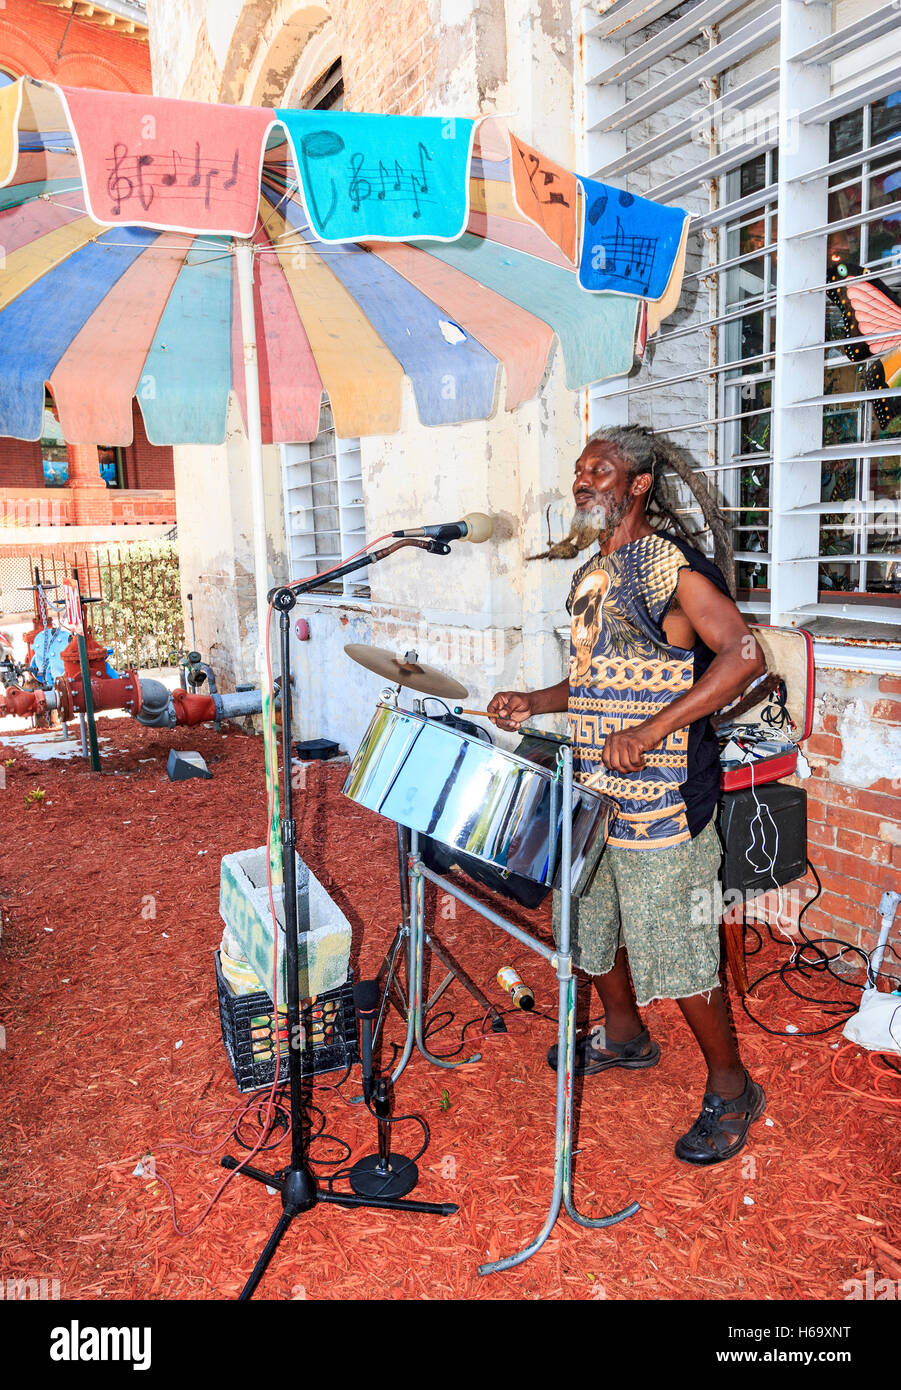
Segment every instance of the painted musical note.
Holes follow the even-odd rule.
[[[178,174],[177,163],[182,157],[173,148],[171,152],[172,166],[172,172],[167,172],[162,175],[161,181],[164,186],[170,187],[176,184]]]
[[[311,214],[320,227],[324,230],[332,218],[338,205],[338,188],[334,178],[330,179],[329,191],[331,196],[328,210],[323,216],[315,189],[314,171],[312,165],[312,160],[326,160],[332,158],[345,148],[344,140],[337,133],[326,130],[315,130],[303,136],[300,142],[300,159],[304,194],[309,203]]]
[[[552,185],[560,181],[558,175],[553,171],[544,167],[540,159],[535,153],[530,151],[527,157],[532,167],[528,177],[532,192],[537,202],[548,204],[555,204],[565,207],[569,207],[570,203],[563,193],[551,187],[549,195],[543,199],[535,185],[536,176],[541,175],[541,180],[545,191]]]
[[[154,156],[147,154],[142,154],[137,157],[137,171],[138,189],[140,200],[145,211],[149,210],[154,198],[154,189],[152,183],[145,185],[144,170],[154,163]]]
[[[413,217],[417,219],[421,218],[421,210],[418,193],[428,194],[428,184],[425,167],[425,159],[431,160],[431,156],[425,146],[419,141],[418,147],[421,175],[418,180],[416,173],[411,171],[410,180],[415,202]]]
[[[232,171],[230,176],[225,182],[223,187],[227,190],[235,186],[238,178],[239,160],[239,151],[236,147],[234,154],[232,166]]]
[[[612,246],[609,240],[602,242],[606,253],[605,270],[611,275],[627,280],[633,279],[642,282],[643,292],[647,293],[649,277],[653,267],[657,251],[657,238],[638,234],[626,235],[617,216]]]
[[[428,194],[428,185],[426,176],[425,163],[426,158],[431,163],[432,157],[424,144],[420,140],[418,147],[420,161],[421,177],[421,191]]]
[[[201,181],[200,164],[200,143],[195,141],[195,171],[188,180],[189,186],[194,187],[199,186]]]
[[[605,211],[608,201],[608,195],[605,193],[594,200],[590,206],[587,214],[589,225],[595,226]]]

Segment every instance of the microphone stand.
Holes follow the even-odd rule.
[[[270,1174],[226,1154],[220,1165],[280,1192],[283,1212],[239,1296],[239,1301],[249,1301],[294,1218],[310,1210],[320,1203],[447,1215],[457,1212],[457,1205],[405,1200],[395,1197],[364,1196],[319,1190],[308,1163],[306,1101],[300,1049],[301,1028],[298,970],[298,932],[295,865],[296,825],[293,815],[293,793],[291,771],[292,712],[289,613],[296,605],[296,593],[311,591],[347,573],[386,557],[402,546],[412,545],[440,554],[448,554],[451,546],[439,540],[406,538],[347,563],[325,576],[315,576],[298,585],[279,587],[271,591],[268,599],[279,614],[281,671],[283,782],[282,814],[280,820],[283,855],[286,946],[288,1051],[291,1129],[291,1160],[286,1168]],[[275,1050],[276,1076],[279,1063],[278,1046]],[[277,932],[273,946],[277,953]]]

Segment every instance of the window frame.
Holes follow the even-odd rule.
[[[708,275],[716,281],[716,309],[685,321],[666,322],[652,343],[665,344],[668,337],[684,337],[698,369],[668,360],[664,371],[643,369],[634,377],[588,388],[589,427],[627,422],[636,416],[632,404],[651,384],[667,398],[680,381],[710,379],[716,382],[708,441],[715,440],[715,462],[700,469],[714,482],[724,481],[723,503],[737,513],[763,510],[741,506],[741,474],[727,445],[742,429],[734,388],[770,380],[770,472],[766,589],[739,602],[755,619],[791,626],[836,627],[815,636],[866,638],[868,625],[888,623],[901,636],[901,598],[871,593],[849,613],[842,612],[843,602],[823,603],[818,589],[821,554],[819,506],[823,461],[806,457],[821,452],[826,405],[805,404],[826,396],[825,281],[830,188],[828,175],[830,122],[863,107],[863,142],[838,182],[861,183],[861,215],[874,216],[869,204],[874,159],[867,160],[871,111],[889,90],[901,90],[901,42],[895,68],[877,76],[876,87],[865,101],[851,80],[833,89],[831,66],[823,54],[853,55],[870,44],[882,7],[874,3],[871,14],[833,31],[833,7],[804,5],[803,0],[780,0],[780,38],[761,55],[736,44],[735,35],[761,7],[732,5],[723,20],[723,37],[698,54],[685,48],[690,39],[697,47],[706,20],[726,8],[715,0],[702,0],[690,11],[645,0],[620,0],[601,14],[583,9],[583,164],[589,174],[655,198],[651,174],[636,180],[642,166],[635,149],[666,147],[668,155],[696,144],[698,177],[673,159],[679,174],[660,185],[664,200],[683,206],[681,195],[701,196],[706,169],[718,178],[719,207],[694,219],[706,248],[700,269],[688,268],[703,299]],[[628,78],[647,67],[651,55],[703,68],[714,85],[696,117],[674,111],[672,131],[686,130],[678,144],[641,124],[628,140],[622,111],[636,101]],[[738,131],[721,144],[698,144],[698,131],[753,110],[755,93],[780,107],[778,133],[759,142],[765,164],[761,187],[749,196],[741,194],[740,175],[751,147]],[[742,319],[762,312],[765,326],[759,353],[737,374],[724,367],[728,339],[740,334]],[[764,291],[740,317],[726,300],[730,285],[757,256],[764,259]],[[735,261],[737,228],[764,218],[763,248]],[[641,111],[665,109],[647,91],[660,83],[660,67],[646,79]],[[708,361],[708,323],[719,333],[715,363]],[[874,454],[857,470],[860,487],[876,464]],[[878,457],[895,457],[901,450],[897,436]],[[753,556],[736,546],[737,568],[753,562]],[[886,139],[901,163],[901,138]],[[771,281],[774,256],[784,285]],[[703,434],[706,421],[680,428]],[[665,43],[668,26],[678,37],[672,48]],[[792,105],[779,101],[779,92],[792,92]],[[858,561],[863,582],[871,559]],[[738,66],[728,58],[730,50],[743,54]],[[860,437],[872,442],[864,417]],[[774,146],[779,149],[778,170],[772,171]],[[778,52],[777,81],[770,65]],[[818,314],[820,331],[810,336]],[[901,255],[889,267],[901,269]]]

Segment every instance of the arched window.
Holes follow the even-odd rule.
[[[18,75],[5,68],[0,67],[0,88],[10,85],[18,79]]]
[[[318,80],[312,84],[303,95],[299,105],[305,109],[332,110],[343,109],[344,87],[341,59],[339,57]]]

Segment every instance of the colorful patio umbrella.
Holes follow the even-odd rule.
[[[5,256],[0,283],[0,435],[39,438],[45,381],[53,394],[64,436],[71,442],[129,443],[136,396],[151,443],[222,443],[230,389],[245,396],[237,246],[251,247],[263,442],[304,441],[316,437],[322,388],[328,391],[339,435],[389,434],[400,428],[402,378],[409,377],[421,422],[438,425],[488,417],[495,410],[502,366],[508,411],[537,393],[556,334],[572,389],[630,370],[645,303],[650,306],[651,331],[679,297],[687,215],[570,175],[512,136],[498,122],[229,107],[53,86],[24,79],[0,92],[0,240]]]
[[[222,444],[231,389],[241,401],[251,454],[258,621],[263,642],[267,576],[261,449],[264,443],[312,440],[318,433],[322,390],[327,390],[339,436],[386,434],[400,429],[403,379],[409,378],[420,421],[431,426],[488,418],[502,401],[508,411],[537,394],[556,338],[571,389],[630,371],[648,336],[679,301],[689,216],[574,175],[522,142],[499,121],[223,106],[65,87],[23,78],[0,92],[0,436],[39,439],[48,385],[65,439],[74,443],[130,444],[135,398],[152,444]]]

